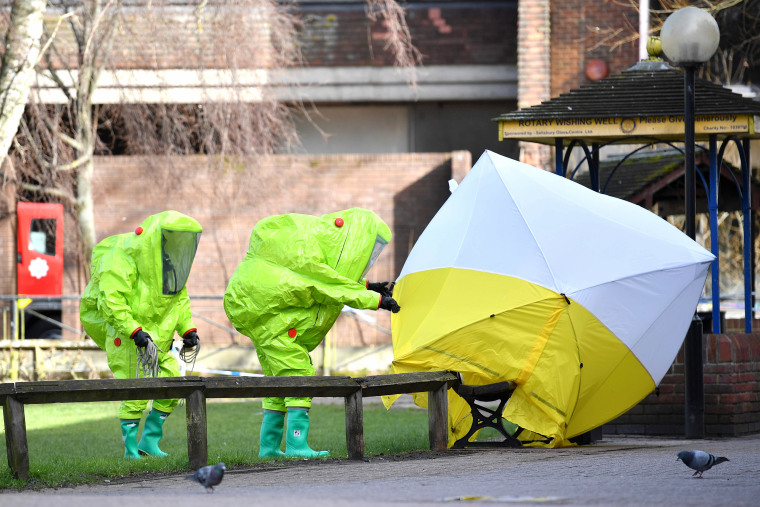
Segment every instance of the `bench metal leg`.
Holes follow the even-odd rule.
[[[25,412],[23,404],[11,396],[6,396],[3,408],[6,439],[6,443],[8,464],[12,472],[14,478],[24,480],[29,479],[29,459],[27,437],[25,422]]]
[[[448,384],[445,383],[434,391],[428,392],[428,402],[429,436],[430,446],[431,450],[440,451],[444,451],[447,449],[448,433]]]
[[[506,389],[501,392],[492,392],[485,395],[481,393],[479,398],[475,391],[465,392],[460,388],[466,387],[460,384],[459,389],[455,388],[457,392],[470,406],[472,419],[471,426],[466,435],[460,438],[452,445],[452,449],[462,449],[470,447],[503,447],[518,448],[522,447],[522,443],[517,437],[522,430],[520,427],[514,435],[509,434],[504,426],[503,412],[514,390]],[[492,428],[496,430],[505,438],[501,441],[478,441],[470,442],[470,438],[483,428]],[[499,401],[498,407],[493,409],[479,403],[479,401],[495,401]],[[480,387],[490,387],[486,386],[476,386],[476,389]],[[493,384],[489,386],[496,386],[499,384]]]
[[[188,453],[191,468],[198,469],[208,464],[207,431],[206,397],[202,390],[197,390],[186,398],[186,410]]]
[[[346,436],[348,455],[349,459],[363,459],[365,450],[363,428],[363,401],[361,389],[359,389],[351,395],[345,397]]]

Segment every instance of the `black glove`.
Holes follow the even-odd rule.
[[[140,348],[145,348],[148,344],[152,340],[149,334],[141,329],[140,329],[134,333],[132,337],[136,346]]]
[[[192,348],[198,345],[199,341],[199,337],[196,331],[190,331],[184,335],[183,339],[183,343],[184,347],[188,348]]]
[[[395,282],[391,283],[388,287],[389,282],[385,281],[386,282],[369,282],[367,286],[368,289],[383,295],[384,296],[391,297],[393,292],[393,287],[395,286]]]
[[[397,303],[392,297],[388,296],[382,296],[381,301],[379,307],[380,308],[391,311],[393,313],[397,313],[400,311],[400,307]]]

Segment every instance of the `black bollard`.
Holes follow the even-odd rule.
[[[704,422],[704,392],[703,369],[703,330],[701,318],[695,312],[684,342],[684,381],[685,429],[685,437],[691,439],[701,439],[705,437]]]

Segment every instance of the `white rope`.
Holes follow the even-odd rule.
[[[140,378],[141,374],[143,378],[152,377],[158,377],[158,373],[159,369],[158,364],[159,361],[158,354],[159,349],[152,340],[148,340],[147,346],[143,348],[137,346],[136,378]]]
[[[179,353],[180,358],[187,364],[191,364],[190,373],[191,374],[193,373],[195,365],[195,361],[200,350],[200,342],[199,340],[195,347],[191,348],[188,348],[183,345]]]

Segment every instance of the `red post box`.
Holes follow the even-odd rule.
[[[17,207],[17,243],[18,247],[17,286],[19,295],[42,296],[61,296],[63,281],[63,205],[53,203],[38,203],[18,202]]]

